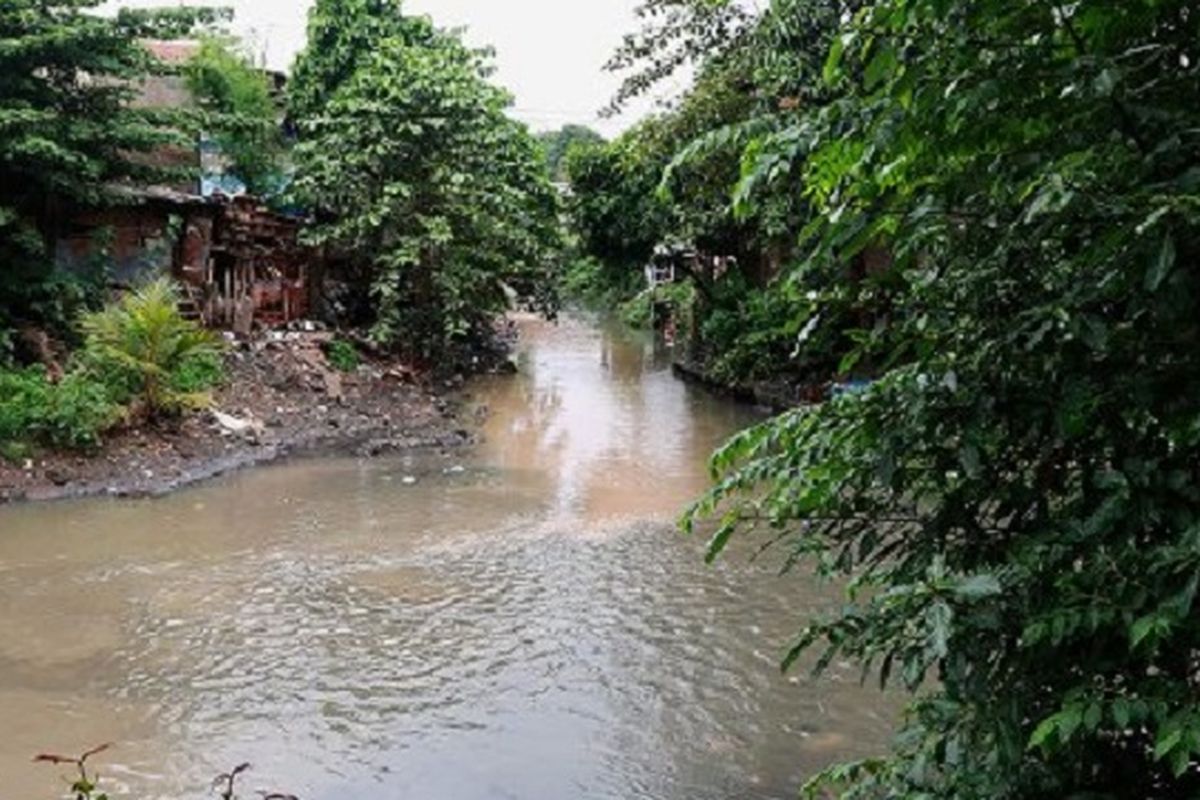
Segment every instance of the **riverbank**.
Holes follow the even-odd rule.
[[[396,362],[368,358],[354,371],[340,372],[328,363],[322,347],[330,335],[318,332],[277,332],[236,346],[227,356],[227,381],[215,394],[212,408],[169,423],[113,430],[96,453],[42,452],[16,463],[0,460],[0,504],[27,501],[48,501],[102,495],[129,497],[159,495],[239,469],[304,454],[379,454],[419,448],[450,448],[470,443],[473,435],[457,420],[455,393],[462,380],[436,383]]]
[[[825,398],[829,389],[829,383],[804,383],[789,379],[731,384],[714,378],[705,366],[693,360],[678,356],[672,360],[672,369],[678,378],[703,388],[707,391],[745,403],[767,409],[774,413],[782,413],[800,406],[819,402]]]

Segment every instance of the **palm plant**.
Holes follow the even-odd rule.
[[[211,401],[210,394],[178,379],[182,375],[195,372],[197,365],[211,365],[219,360],[221,345],[219,338],[179,314],[179,291],[171,280],[164,278],[148,283],[103,310],[84,315],[81,326],[85,339],[85,353],[90,363],[99,370],[106,383],[126,395],[118,402],[126,402],[149,417],[154,418],[208,405]]]

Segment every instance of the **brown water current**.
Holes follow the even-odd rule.
[[[144,798],[204,798],[213,775],[246,760],[253,764],[242,790],[284,790],[309,800],[372,798],[567,800],[571,798],[681,800],[791,798],[805,777],[835,760],[878,753],[890,737],[892,706],[844,663],[817,681],[803,669],[783,677],[777,663],[806,615],[837,601],[837,593],[801,573],[779,576],[779,560],[743,542],[713,568],[703,564],[703,539],[683,537],[672,523],[683,505],[706,487],[706,459],[723,438],[755,420],[755,413],[678,382],[652,341],[618,329],[570,321],[524,324],[520,374],[476,383],[471,396],[489,409],[483,444],[474,451],[372,460],[314,459],[251,471],[156,500],[92,500],[0,510],[0,800],[60,797],[65,769],[29,763],[37,751],[72,752],[112,740],[99,764],[111,795]]]

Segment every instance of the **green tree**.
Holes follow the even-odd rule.
[[[547,164],[552,179],[559,182],[567,181],[566,160],[568,152],[574,147],[598,144],[604,141],[601,135],[587,126],[569,124],[556,131],[543,132],[539,137],[545,147]]]
[[[688,518],[719,517],[709,554],[716,558],[735,531],[760,528],[794,565],[804,562],[849,584],[846,606],[806,628],[786,664],[818,645],[817,669],[843,657],[917,692],[892,755],[833,769],[812,787],[834,785],[846,797],[1033,798],[1037,797],[1186,798],[1200,793],[1200,709],[1196,697],[1196,589],[1200,582],[1200,392],[1200,348],[1197,191],[1196,8],[1184,0],[1089,0],[1070,4],[1005,0],[882,0],[836,14],[843,27],[824,41],[819,92],[828,100],[802,109],[747,145],[742,189],[747,197],[784,172],[802,177],[793,187],[815,209],[792,280],[822,302],[836,291],[875,303],[886,290],[888,313],[858,333],[844,360],[874,359],[879,378],[869,389],[780,417],[734,439],[714,461],[719,482]],[[846,287],[843,264],[880,242],[893,254],[891,269]]]
[[[566,167],[573,195],[571,210],[574,229],[580,239],[583,250],[616,273],[639,272],[655,247],[668,233],[668,210],[655,193],[665,161],[641,146],[640,135],[651,123],[643,123],[642,128],[628,132],[612,142],[578,146],[568,153]]]
[[[436,30],[428,18],[403,14],[401,0],[321,0],[309,8],[306,47],[297,57],[289,87],[288,107],[290,115],[299,120],[316,118],[323,114],[339,88],[352,79],[367,62],[380,44],[389,39],[397,39],[411,46],[430,44],[436,37]]]
[[[608,111],[617,112],[630,100],[647,92],[687,66],[720,64],[730,54],[744,51],[755,17],[753,5],[729,0],[643,0],[636,9],[637,18],[647,20],[640,29],[627,35],[605,67],[610,71],[627,73]]]
[[[212,112],[217,141],[224,156],[228,158],[234,172],[252,194],[268,194],[277,189],[280,182],[280,160],[284,154],[280,124],[281,111],[272,96],[267,76],[243,53],[237,51],[235,43],[213,37],[203,39],[200,50],[187,62],[185,69],[189,89],[205,109]]]
[[[653,116],[605,148],[586,148],[569,162],[573,197],[573,220],[584,252],[601,265],[591,282],[618,288],[645,285],[626,278],[640,271],[657,246],[683,243],[704,255],[734,258],[728,269],[717,275],[703,265],[687,274],[699,291],[681,294],[694,308],[678,309],[681,317],[697,323],[680,326],[689,362],[719,380],[733,383],[775,377],[788,370],[798,374],[813,365],[788,358],[805,323],[805,302],[796,302],[794,291],[764,287],[802,222],[790,194],[772,189],[755,192],[755,213],[740,213],[748,204],[731,196],[739,181],[743,150],[752,137],[774,128],[778,104],[764,99],[755,84],[761,71],[755,47],[723,49],[719,57],[703,64],[691,88],[669,110]],[[576,270],[571,270],[571,284],[576,286]]]
[[[545,301],[559,240],[557,196],[549,182],[538,142],[525,128],[505,115],[511,98],[485,80],[490,73],[485,54],[467,48],[454,33],[434,31],[427,19],[404,17],[396,6],[386,5],[340,21],[366,32],[331,33],[341,1],[317,3],[310,20],[315,27],[313,42],[349,42],[370,48],[362,54],[340,53],[332,62],[323,51],[301,56],[305,77],[295,89],[297,98],[329,97],[316,114],[298,117],[302,140],[296,151],[295,196],[318,215],[319,223],[309,231],[310,241],[325,244],[344,255],[370,298],[370,315],[375,339],[427,361],[490,336],[490,322],[509,303],[509,291]],[[340,78],[343,64],[356,64],[348,78]],[[392,32],[377,41],[372,37],[379,31]]]
[[[101,0],[8,0],[0,6],[0,135],[0,355],[3,349],[4,331],[18,321],[65,324],[63,280],[52,274],[54,240],[69,208],[78,205],[98,205],[111,201],[115,184],[157,182],[169,176],[149,160],[135,157],[166,145],[191,144],[176,116],[130,105],[137,80],[157,69],[154,61],[134,36],[150,36],[165,25],[171,32],[216,18],[210,10],[192,10],[159,15],[146,12],[108,17],[93,13]]]
[[[841,97],[839,88],[823,81],[823,69],[831,40],[843,22],[862,7],[862,0],[777,0],[744,19],[739,37],[701,67],[701,79],[682,103],[681,114],[691,108],[687,144],[677,151],[667,169],[663,185],[691,237],[711,250],[736,255],[741,268],[716,281],[703,306],[694,310],[699,323],[686,349],[693,364],[723,383],[785,382],[808,395],[837,376],[870,375],[876,366],[870,360],[842,360],[863,328],[886,316],[891,288],[887,273],[864,284],[869,264],[885,255],[878,250],[835,262],[832,268],[816,272],[795,270],[799,235],[820,215],[805,187],[803,150],[813,121]]]
[[[733,255],[746,248],[754,233],[735,221],[731,212],[729,192],[738,179],[740,150],[732,140],[726,148],[712,147],[684,162],[676,158],[680,150],[715,129],[744,119],[750,110],[750,98],[736,86],[732,73],[716,71],[702,75],[674,109],[649,117],[610,143],[579,144],[567,154],[567,172],[573,195],[573,219],[585,251],[616,270],[640,270],[660,243],[685,241],[712,253]]]

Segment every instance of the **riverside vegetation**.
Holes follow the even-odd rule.
[[[690,62],[698,79],[676,107],[606,144],[575,148],[568,157],[583,245],[600,286],[620,286],[657,245],[680,233],[703,251],[737,256],[740,267],[714,280],[695,277],[694,333],[705,368],[732,382],[756,374],[783,374],[797,381],[854,381],[857,389],[785,414],[734,438],[713,461],[715,488],[686,515],[688,530],[712,519],[711,559],[719,556],[732,536],[756,533],[788,558],[846,586],[846,604],[828,617],[807,621],[784,667],[858,661],[866,678],[914,693],[893,753],[829,770],[809,784],[809,795],[863,798],[1185,798],[1200,792],[1200,708],[1196,701],[1196,594],[1200,579],[1200,470],[1198,205],[1197,8],[1181,0],[969,0],[776,0],[755,11],[737,3],[647,0],[645,29],[629,37],[613,66],[632,70],[618,104]]]
[[[503,113],[508,98],[487,83],[487,59],[453,36],[378,0],[318,0],[288,101],[299,126],[294,194],[314,209],[313,241],[353,254],[343,309],[381,344],[427,361],[478,340],[513,289],[552,306],[554,257],[565,249],[574,260],[563,282],[573,293],[630,297],[654,248],[679,241],[738,262],[724,275],[690,275],[688,344],[705,369],[727,382],[778,375],[795,381],[854,381],[856,389],[781,415],[734,438],[713,460],[714,488],[686,514],[686,529],[710,531],[709,558],[718,559],[734,536],[756,535],[798,567],[846,586],[845,604],[825,618],[803,620],[784,669],[856,661],[864,677],[912,695],[892,751],[815,775],[807,794],[853,798],[1190,798],[1200,793],[1196,596],[1200,583],[1200,280],[1197,7],[1187,0],[772,0],[756,8],[720,0],[646,0],[644,29],[631,34],[612,62],[628,76],[618,106],[688,64],[697,70],[694,85],[676,105],[608,143],[581,135],[565,156],[573,233],[564,238],[536,141]],[[171,130],[134,116],[112,83],[46,79],[85,72],[129,78],[145,61],[129,37],[139,16],[97,21],[69,3],[47,19],[20,1],[0,12],[0,28],[30,36],[30,48],[0,51],[1,253],[27,279],[4,281],[0,328],[21,315],[47,321],[82,291],[58,291],[64,279],[49,270],[36,216],[48,195],[97,199],[108,182],[134,171],[121,156],[169,137]],[[73,370],[57,384],[68,418],[92,396]],[[77,48],[40,52],[29,24],[50,25]],[[46,385],[37,372],[8,371],[4,379]]]
[[[6,458],[22,458],[36,445],[72,448],[94,448],[100,444],[102,433],[117,424],[138,420],[152,421],[208,404],[207,390],[220,383],[223,373],[220,339],[179,315],[177,292],[169,281],[160,278],[99,311],[83,313],[80,322],[82,347],[73,355],[64,375],[53,380],[42,365],[0,372],[0,445]]]
[[[123,190],[196,179],[184,169],[158,167],[146,156],[165,146],[192,147],[197,130],[211,132],[242,182],[271,202],[304,209],[312,220],[303,236],[335,256],[337,294],[328,323],[370,331],[370,347],[423,369],[468,370],[492,344],[494,318],[521,296],[542,310],[555,306],[551,273],[561,240],[557,200],[540,146],[530,131],[504,114],[512,98],[489,83],[489,55],[395,4],[373,0],[320,0],[310,12],[309,47],[298,56],[285,108],[278,108],[261,73],[222,30],[229,13],[205,8],[96,14],[100,2],[15,2],[0,8],[0,33],[17,46],[0,51],[0,251],[5,273],[0,286],[0,453],[22,460],[39,448],[95,449],[112,426],[154,421],[204,405],[205,393],[222,379],[219,348],[175,310],[176,291],[162,280],[139,287],[125,300],[112,300],[110,261],[103,252],[86,267],[68,271],[55,266],[54,245],[59,211],[121,202]],[[138,79],[173,68],[154,60],[141,41],[199,35],[203,46],[180,70],[198,105],[189,109],[147,109],[132,103]],[[353,370],[360,356],[346,338],[329,348],[338,368]],[[286,113],[291,138],[278,125]]]

